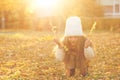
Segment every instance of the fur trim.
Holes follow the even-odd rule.
[[[65,54],[64,50],[60,48],[59,48],[57,45],[54,49],[56,59],[59,61],[63,61],[65,56]]]
[[[89,46],[88,48],[84,48],[84,54],[86,59],[92,59],[95,55],[94,56],[94,51],[92,47]]]

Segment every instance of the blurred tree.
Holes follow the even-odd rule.
[[[63,4],[65,8],[64,9],[65,14],[68,16],[75,15],[87,17],[93,17],[98,16],[96,17],[101,16],[103,16],[103,12],[102,7],[98,4],[97,4],[96,0],[66,0],[64,4]]]
[[[9,23],[11,23],[15,22],[15,24],[18,20],[19,22],[18,23],[22,25],[24,25],[24,21],[26,8],[26,4],[28,0],[0,0],[0,13],[1,25],[0,26],[3,28],[5,28],[5,24],[6,26],[10,26],[11,27]]]
[[[3,28],[8,27],[12,28],[10,27],[16,26],[14,27],[26,28],[26,26],[30,26],[29,24],[33,25],[34,26],[35,21],[36,21],[40,22],[34,18],[37,18],[35,13],[34,12],[30,13],[29,6],[28,4],[33,0],[0,0],[0,26]],[[98,16],[102,16],[103,14],[101,6],[96,3],[96,0],[61,0],[62,2],[61,6],[59,7],[61,7],[58,12],[56,11],[55,13],[61,13],[57,16],[59,17],[63,16],[63,19],[60,20],[62,21],[66,19],[66,17],[74,15],[83,16],[93,17]],[[30,19],[34,19],[32,20],[30,22]]]

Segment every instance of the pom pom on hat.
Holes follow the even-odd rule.
[[[83,34],[82,28],[81,19],[79,17],[75,16],[71,17],[69,17],[66,22],[66,25],[65,32],[64,36],[82,36]]]

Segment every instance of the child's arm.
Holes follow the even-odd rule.
[[[54,49],[55,56],[58,61],[63,61],[64,59],[65,53],[62,43],[61,43],[56,39],[54,39],[54,41],[57,45]]]
[[[86,39],[84,48],[84,52],[85,58],[89,60],[95,57],[95,53],[92,43],[92,41],[88,39]]]
[[[59,46],[57,47],[62,48],[62,44],[56,39],[54,39],[54,42]]]

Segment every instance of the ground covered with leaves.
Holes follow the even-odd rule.
[[[0,80],[120,80],[120,33],[110,32],[96,32],[90,35],[87,35],[93,42],[95,50],[95,54],[96,54],[95,58],[90,62],[89,73],[90,74],[85,77],[83,77],[79,74],[79,70],[76,71],[76,75],[73,77],[68,78],[65,74],[64,64],[63,63],[56,60],[52,51],[52,50],[55,45],[55,44],[52,40],[52,39],[54,35],[52,32],[24,31],[1,31],[0,34]],[[59,39],[63,34],[61,33],[59,33],[57,35]]]

